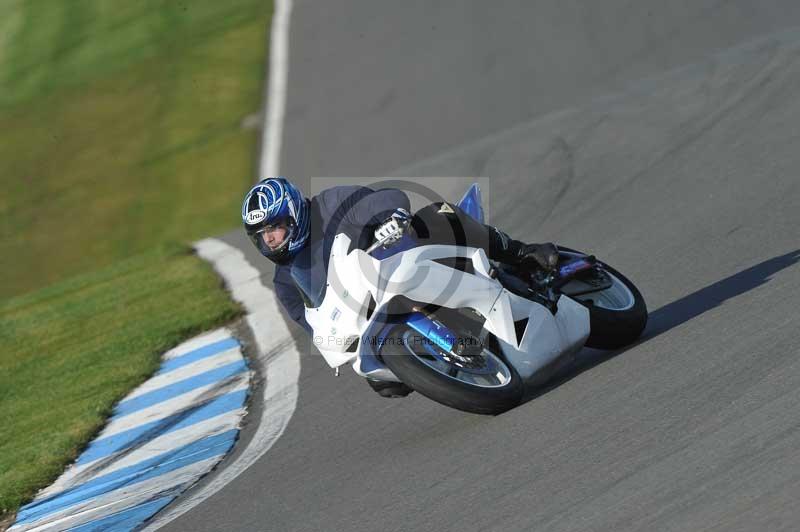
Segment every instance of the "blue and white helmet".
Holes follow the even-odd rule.
[[[244,199],[242,209],[242,219],[247,233],[253,243],[265,257],[279,264],[288,262],[300,250],[306,245],[309,235],[309,207],[307,201],[297,187],[284,177],[265,178],[249,190]],[[262,237],[263,231],[284,222],[289,230],[281,246],[273,250],[268,247]]]

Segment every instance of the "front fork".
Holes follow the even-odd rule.
[[[425,341],[440,348],[447,356],[459,360],[462,354],[465,343],[458,341],[458,337],[445,325],[425,311],[420,307],[414,306],[406,317],[404,323],[423,337]],[[360,373],[368,377],[371,373],[375,379],[379,373],[388,370],[375,351],[370,349],[363,349],[360,358]],[[397,324],[386,324],[379,334],[380,343],[385,342],[389,331],[394,328]]]
[[[413,312],[409,314],[406,320],[406,324],[433,344],[437,346],[446,352],[453,353],[458,340],[457,338],[448,327],[423,311],[418,307],[414,307]]]

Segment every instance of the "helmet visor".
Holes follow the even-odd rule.
[[[288,224],[282,223],[265,225],[249,235],[250,239],[263,255],[268,258],[279,258],[285,254],[292,239],[294,231],[294,224]]]

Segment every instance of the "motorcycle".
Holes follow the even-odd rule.
[[[521,403],[526,392],[544,384],[558,369],[569,363],[583,346],[605,349],[616,349],[635,341],[644,329],[648,315],[643,296],[630,280],[606,263],[579,251],[559,246],[559,261],[555,271],[527,270],[491,261],[483,249],[451,245],[419,245],[408,227],[400,225],[397,231],[365,249],[351,249],[351,239],[341,232],[334,238],[327,260],[317,260],[310,269],[293,268],[292,275],[306,303],[305,316],[314,333],[314,344],[337,375],[340,367],[349,363],[357,374],[372,380],[401,382],[430,399],[460,410],[481,414],[499,414]],[[456,205],[483,224],[480,189],[474,183]]]

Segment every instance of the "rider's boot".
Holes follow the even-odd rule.
[[[414,391],[412,389],[403,383],[399,382],[383,381],[367,378],[367,381],[371,388],[383,397],[390,398],[394,398],[405,397]]]
[[[552,243],[527,244],[511,238],[505,233],[495,227],[487,225],[490,237],[489,248],[489,258],[497,261],[516,266],[535,265],[547,271],[555,270],[558,260],[558,248]]]

